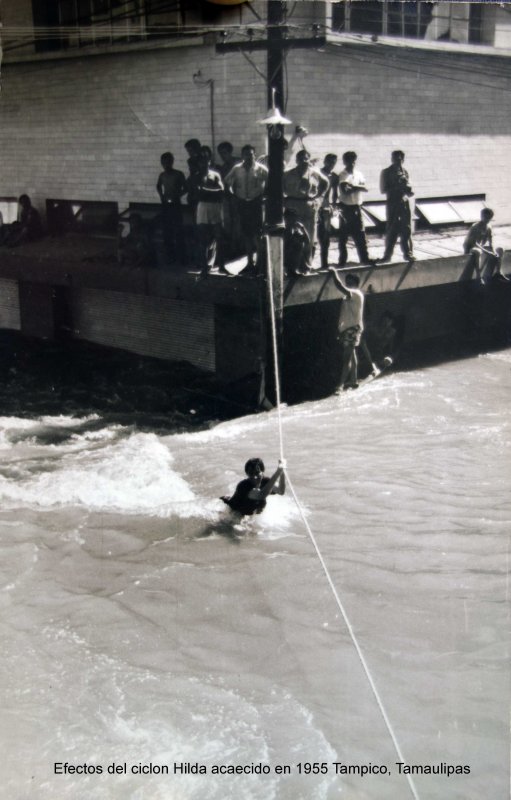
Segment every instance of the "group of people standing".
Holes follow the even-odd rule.
[[[343,267],[347,261],[347,243],[351,236],[361,265],[378,263],[370,257],[362,210],[365,194],[368,190],[364,176],[357,166],[357,154],[353,151],[347,151],[342,155],[343,169],[338,173],[334,172],[338,159],[335,154],[330,153],[325,156],[321,172],[328,181],[328,186],[322,197],[322,201],[319,209],[318,238],[320,244],[321,268],[328,268],[329,249],[333,231],[337,234],[339,250],[338,266]],[[404,259],[408,262],[414,261],[412,237],[412,217],[409,199],[413,194],[407,170],[403,166],[405,155],[403,151],[398,150],[391,152],[391,165],[382,171],[380,181],[380,190],[386,197],[386,232],[384,257],[377,261],[384,264],[392,259],[394,248],[399,238]]]
[[[163,208],[162,220],[165,249],[170,264],[183,263],[187,260],[199,266],[203,275],[207,274],[215,262],[219,272],[226,273],[225,265],[226,255],[234,253],[237,246],[243,249],[247,256],[246,272],[255,270],[263,226],[263,200],[267,182],[268,169],[256,161],[255,147],[247,143],[241,150],[241,160],[234,157],[232,143],[222,142],[217,148],[221,161],[221,165],[213,165],[213,155],[210,147],[202,144],[196,139],[190,139],[185,144],[188,155],[188,176],[173,167],[175,157],[170,153],[164,153],[161,158],[162,171],[158,178],[157,189]],[[193,219],[192,230],[195,235],[185,241],[181,200],[184,194]]]
[[[162,171],[156,186],[163,208],[162,218],[165,249],[169,264],[190,262],[200,267],[205,276],[214,264],[224,273],[226,257],[244,252],[248,258],[243,273],[256,274],[261,258],[261,241],[264,217],[264,202],[269,172],[251,144],[244,145],[237,160],[231,142],[222,142],[217,149],[220,162],[214,165],[212,149],[195,139],[186,141],[188,175],[174,168],[174,157],[169,151],[161,156]],[[331,153],[325,155],[321,169],[315,166],[308,151],[303,147],[296,154],[295,165],[284,172],[283,184],[286,232],[285,262],[289,272],[306,273],[310,268],[319,242],[322,269],[328,269],[330,242],[335,237],[339,242],[338,266],[346,265],[348,239],[352,238],[361,264],[375,264],[369,254],[362,210],[363,199],[367,189],[364,176],[357,166],[357,154],[351,150],[342,155],[343,169],[335,173],[338,157]],[[385,254],[381,261],[390,261],[398,238],[405,260],[413,261],[412,231],[409,198],[413,195],[402,151],[393,151],[391,165],[381,173],[381,189],[387,198],[387,228]],[[192,236],[185,242],[182,199],[186,193],[188,210],[192,215]]]

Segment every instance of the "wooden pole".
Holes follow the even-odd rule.
[[[277,348],[282,360],[283,350],[283,291],[284,275],[283,252],[284,219],[283,208],[284,138],[284,125],[274,125],[268,127],[268,167],[269,171],[266,207],[266,225],[269,238],[268,256],[269,260],[268,268],[272,270],[273,295],[277,336]],[[267,69],[268,81],[267,89],[268,107],[272,107],[274,98],[276,106],[284,113],[283,51],[284,33],[283,26],[286,10],[286,3],[281,0],[268,0],[268,11],[267,15],[268,31]],[[273,374],[278,367],[270,356],[267,363],[273,366]],[[268,376],[267,386],[274,388],[273,376]]]

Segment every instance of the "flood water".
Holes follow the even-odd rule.
[[[395,749],[292,496],[271,497],[263,515],[239,527],[228,526],[220,496],[235,487],[248,457],[262,456],[270,473],[279,457],[277,417],[275,411],[194,428],[165,429],[96,413],[11,413],[0,418],[0,477],[1,731],[3,797],[15,800],[397,800],[413,797],[405,777],[399,774]],[[290,475],[363,652],[406,760],[413,765],[467,765],[470,774],[414,776],[420,800],[504,800],[509,795],[509,639],[511,356],[510,350],[420,370],[387,375],[354,393],[283,409],[283,431]],[[334,761],[350,765],[387,765],[390,775],[335,775]],[[212,765],[270,766],[269,774],[212,775]],[[55,774],[55,762],[103,770],[102,774]],[[208,774],[173,774],[174,763],[203,764]],[[325,762],[327,774],[299,775],[297,764]],[[153,774],[136,774],[139,765],[152,765]],[[277,774],[278,765],[289,765],[291,774]],[[112,763],[127,772],[107,773]],[[153,773],[168,764],[169,775]]]

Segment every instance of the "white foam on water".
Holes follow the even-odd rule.
[[[274,495],[268,498],[267,504],[263,512],[259,515],[255,515],[252,519],[252,523],[254,530],[264,538],[271,539],[278,539],[290,535],[294,535],[293,532],[296,528],[296,524],[300,517],[298,510],[292,498],[289,496]]]
[[[271,470],[278,454],[276,416],[273,412],[225,423],[217,431],[159,438],[125,431],[84,444],[90,432],[70,423],[76,441],[46,446],[13,443],[13,469],[28,458],[17,479],[0,481],[5,529],[0,576],[0,603],[10,608],[2,616],[2,794],[15,800],[317,800],[336,797],[394,800],[404,795],[404,786],[384,782],[327,786],[319,780],[222,776],[109,777],[53,776],[53,760],[81,763],[256,762],[333,761],[331,742],[345,759],[374,760],[392,748],[355,656],[340,633],[330,594],[316,563],[295,540],[274,544],[263,539],[302,535],[291,496],[272,496],[263,514],[233,524],[237,546],[223,538],[196,546],[194,517],[217,520],[227,511],[217,496],[233,490],[248,456],[261,454]],[[482,358],[418,373],[386,376],[357,393],[283,410],[284,438],[291,479],[311,511],[310,522],[351,618],[407,758],[413,761],[466,760],[474,769],[455,789],[466,800],[504,795],[510,779],[504,768],[508,751],[509,680],[506,653],[509,547],[509,448],[502,443],[509,425],[509,363]],[[445,800],[445,781],[423,780],[428,800]],[[147,518],[186,516],[192,520],[181,525]],[[123,512],[106,521],[87,510]],[[34,422],[20,421],[20,433],[33,431]]]
[[[78,424],[82,424],[100,419],[99,414],[90,414],[83,417],[78,417],[66,415],[58,415],[52,416],[48,415],[44,415],[39,419],[40,424],[47,425],[53,427],[62,427],[66,428]]]
[[[480,357],[481,358],[486,359],[492,361],[499,361],[507,364],[511,364],[511,350],[507,350],[501,351],[486,354]]]
[[[64,452],[57,469],[42,472],[17,481],[0,478],[0,500],[4,507],[24,506],[46,508],[71,505],[82,505],[93,511],[121,511],[125,513],[148,513],[158,507],[170,504],[189,504],[195,501],[194,493],[188,484],[172,467],[173,457],[168,448],[160,442],[156,435],[140,433],[97,449],[88,449],[83,452]],[[184,508],[185,515],[192,510]]]
[[[208,536],[215,536],[215,525],[218,525],[218,533],[223,534],[229,532],[238,537],[257,535],[264,539],[273,540],[295,535],[294,530],[299,519],[299,513],[291,497],[274,495],[268,499],[266,507],[261,513],[241,518],[228,510],[223,502],[218,500],[204,499],[202,506],[192,505],[195,510],[193,516],[209,520],[211,524],[208,530]]]
[[[24,471],[19,469],[0,477],[0,500],[5,508],[23,507],[48,509],[69,506],[84,506],[91,511],[141,514],[164,518],[198,519],[213,522],[225,520],[225,505],[216,497],[201,497],[174,467],[174,457],[170,448],[181,454],[191,439],[202,444],[213,432],[187,434],[158,438],[155,434],[135,433],[123,439],[123,428],[116,426],[73,432],[76,427],[96,419],[93,415],[85,420],[62,416],[33,420],[10,418],[0,419],[0,442],[14,453],[22,447],[27,467]],[[255,530],[270,539],[289,534],[290,527],[297,518],[295,506],[290,499],[273,496],[263,513],[254,518]],[[37,437],[70,428],[71,436],[60,444],[39,446]],[[222,426],[225,436],[236,436],[240,425],[236,420]],[[246,419],[258,427],[269,422],[265,417],[254,416]],[[13,444],[10,438],[21,432],[27,434],[19,444]],[[60,458],[56,470],[54,458]],[[201,485],[201,476],[197,475],[197,483]],[[47,458],[50,452],[54,454],[51,461]]]
[[[35,421],[14,417],[0,417],[0,449],[10,449],[12,445],[9,435],[13,430],[15,432],[29,430],[37,424]]]
[[[173,435],[172,437],[177,443],[206,444],[220,440],[230,440],[241,435],[251,434],[260,430],[265,430],[269,422],[274,419],[276,425],[277,415],[276,411],[258,414],[254,414],[217,424],[213,427],[203,431],[189,432]]]
[[[315,724],[312,713],[281,687],[267,683],[254,689],[232,685],[230,678],[186,677],[164,670],[157,672],[139,668],[97,650],[71,628],[46,625],[38,635],[38,669],[49,668],[49,660],[55,660],[51,683],[38,683],[33,674],[28,685],[23,674],[10,677],[11,694],[5,709],[7,721],[17,720],[7,744],[3,786],[6,797],[35,797],[39,800],[73,800],[90,797],[96,800],[146,800],[224,800],[228,797],[250,800],[278,800],[285,797],[307,800],[326,800],[332,777],[278,776],[273,768],[276,763],[294,763],[309,760],[311,752],[322,761],[333,761],[337,756]],[[270,764],[271,774],[212,775],[212,765],[235,765]],[[102,775],[53,775],[53,762],[103,766]],[[147,776],[131,772],[131,767],[149,763],[169,766],[169,774]],[[174,773],[174,764],[204,764],[208,774]],[[127,765],[127,774],[109,775],[106,771],[109,764]],[[39,729],[45,745],[34,749],[34,737]],[[20,775],[19,763],[30,763],[30,769]],[[9,761],[10,749],[15,749],[17,761]],[[37,720],[33,718],[34,705],[40,710]]]

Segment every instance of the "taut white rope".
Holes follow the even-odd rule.
[[[288,484],[301,517],[320,562],[352,641],[392,741],[400,762],[406,763],[396,736],[366,661],[351,624],[332,579],[313,533],[309,525],[286,468],[285,472]],[[273,295],[273,282],[269,236],[266,235],[267,251],[268,290],[269,295],[274,367],[275,391],[279,435],[280,457],[284,459],[283,437],[281,407],[279,367],[275,307]],[[420,800],[419,796],[412,777],[407,773],[406,777],[414,800]]]

